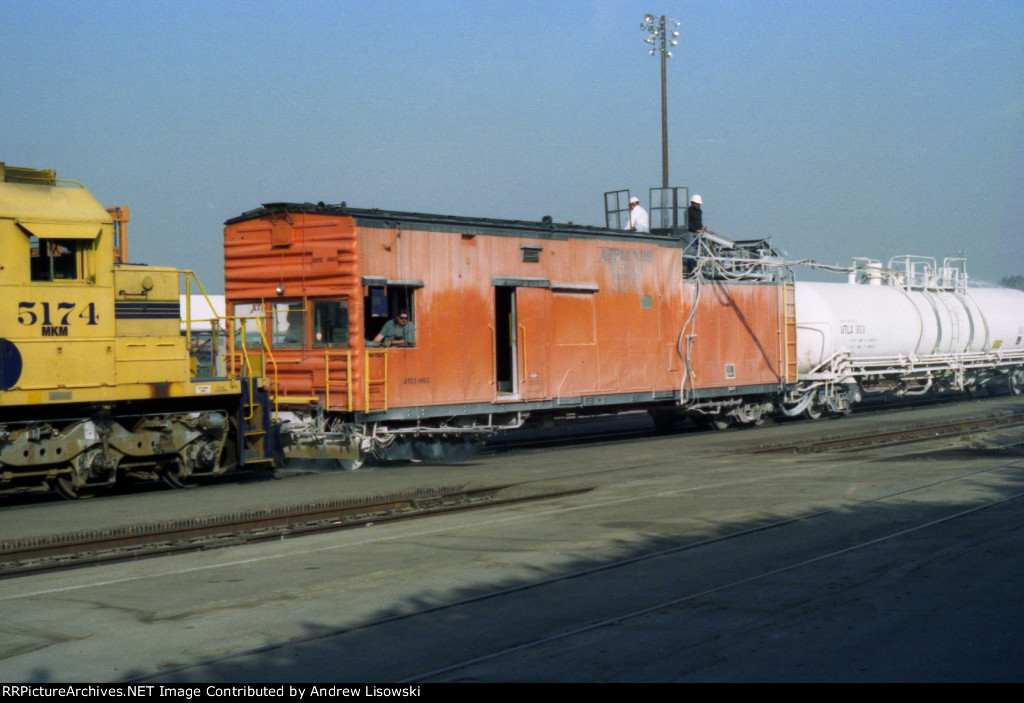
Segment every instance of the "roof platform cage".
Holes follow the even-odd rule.
[[[648,209],[652,234],[668,235],[681,235],[687,233],[687,209],[689,202],[688,187],[669,187],[667,188],[650,188]],[[606,220],[606,227],[610,229],[629,229],[629,212],[630,190],[617,190],[604,193]]]
[[[650,212],[651,233],[680,235],[688,232],[687,221],[687,210],[689,202],[688,187],[668,187],[664,188],[651,188],[649,192]]]
[[[629,224],[629,206],[630,194],[629,189],[605,192],[604,196],[606,219],[606,227],[610,229],[627,229]]]

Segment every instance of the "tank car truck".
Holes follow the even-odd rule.
[[[68,498],[87,497],[124,479],[161,477],[178,487],[242,466],[268,466],[273,463],[275,434],[269,405],[258,378],[262,371],[252,354],[225,357],[227,369],[219,375],[196,377],[187,334],[180,334],[179,293],[181,277],[190,282],[190,273],[162,267],[114,263],[112,218],[83,186],[55,179],[55,172],[8,167],[0,162],[0,245],[4,251],[0,268],[0,494],[56,490]]]
[[[382,459],[456,460],[470,455],[487,434],[520,426],[527,420],[570,419],[587,414],[646,409],[662,426],[685,412],[722,427],[732,422],[760,422],[795,379],[795,328],[791,288],[765,241],[701,244],[729,250],[713,267],[692,255],[698,244],[685,228],[685,189],[655,189],[652,233],[623,230],[628,191],[606,193],[606,228],[541,221],[504,220],[353,208],[345,204],[269,203],[225,222],[225,290],[230,314],[264,319],[267,331],[267,372],[283,421],[288,455],[340,456],[353,467],[370,454]]]

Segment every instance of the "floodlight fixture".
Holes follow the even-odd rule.
[[[662,118],[662,153],[663,187],[668,188],[668,157],[667,134],[667,96],[666,73],[666,60],[673,55],[668,47],[679,45],[676,39],[668,40],[669,33],[666,29],[666,22],[670,22],[679,27],[680,21],[672,19],[666,19],[665,15],[657,16],[649,13],[644,15],[644,21],[641,25],[641,29],[649,33],[644,42],[654,46],[648,51],[652,57],[660,52],[661,58]],[[670,35],[677,38],[680,32],[673,30]]]

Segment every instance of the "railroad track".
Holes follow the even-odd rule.
[[[933,424],[899,430],[867,433],[861,435],[789,442],[757,447],[749,450],[753,453],[792,453],[845,452],[858,451],[870,448],[894,446],[954,437],[963,437],[975,432],[985,432],[1010,429],[1024,426],[1024,413],[1016,413],[1004,416]]]
[[[0,542],[0,579],[23,575],[187,552],[214,549],[373,525],[379,523],[540,501],[588,492],[589,488],[505,496],[513,484],[476,488],[453,486],[398,493],[366,499],[352,499],[244,512],[225,516],[168,521],[13,541]]]

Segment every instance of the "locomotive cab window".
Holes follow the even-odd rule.
[[[349,313],[347,300],[311,301],[311,309],[313,317],[313,348],[347,348],[349,344]]]
[[[84,250],[92,243],[81,240],[41,239],[31,234],[30,239],[30,273],[32,281],[48,281],[77,280],[82,277]]]
[[[383,346],[388,342],[397,343],[403,346],[416,346],[415,319],[415,290],[423,284],[416,281],[412,284],[368,286],[368,293],[364,299],[365,338],[368,344],[373,345],[379,344]]]

